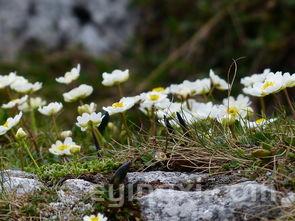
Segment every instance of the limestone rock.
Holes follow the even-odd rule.
[[[62,186],[58,192],[58,195],[59,201],[65,204],[74,204],[79,201],[89,194],[94,191],[97,186],[96,184],[91,183],[91,182],[80,179],[69,179],[65,181]]]
[[[11,194],[22,195],[32,193],[37,190],[41,190],[44,187],[42,183],[38,181],[35,175],[21,171],[17,170],[6,170],[0,172],[0,179],[4,186],[0,186],[0,190],[6,193]]]
[[[277,206],[279,203],[279,193],[263,185],[253,182],[244,182],[238,184],[225,186],[213,189],[212,190],[187,192],[174,190],[158,189],[151,193],[140,198],[139,200],[144,220],[159,221],[171,220],[175,221],[182,220],[188,221],[201,220],[255,220],[255,218],[264,218],[269,219],[279,216],[281,211]]]
[[[0,50],[0,54],[5,58],[14,56],[20,51],[31,47],[52,50],[80,46],[90,53],[96,55],[115,50],[122,47],[128,38],[132,34],[136,16],[134,12],[129,6],[129,0],[53,0],[0,0],[0,37],[1,41]]]
[[[207,174],[193,173],[189,174],[189,173],[174,172],[152,171],[150,172],[136,172],[128,173],[127,176],[127,180],[128,184],[134,185],[145,184],[150,184],[154,186],[152,187],[159,188],[174,188],[178,189],[185,188],[189,185],[192,187],[196,188],[196,184],[200,184],[204,178],[208,176]]]

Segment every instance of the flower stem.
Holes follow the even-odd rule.
[[[37,134],[37,128],[35,115],[34,110],[30,108],[30,114],[32,126],[33,132],[35,134]]]
[[[37,163],[31,153],[31,152],[28,147],[25,141],[23,140],[22,139],[21,145],[23,145],[31,159],[36,167],[39,169],[39,167]]]
[[[265,118],[266,118],[266,112],[264,98],[262,97],[260,97],[261,112],[262,117]]]
[[[286,96],[288,104],[292,112],[294,119],[295,117],[295,110],[289,95],[287,89],[284,89],[284,92]]]
[[[97,128],[93,126],[92,129],[94,135],[98,143],[101,148],[104,148],[104,144],[103,146],[104,142],[104,138],[103,137]]]
[[[53,127],[57,138],[59,136],[58,129],[57,127],[55,115],[52,115],[52,117]]]
[[[117,84],[118,92],[121,99],[123,96],[123,94],[122,89],[120,84]]]
[[[127,124],[126,117],[125,113],[120,113],[122,123],[127,134],[127,140],[129,146],[131,139],[131,135]]]

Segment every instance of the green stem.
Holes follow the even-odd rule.
[[[31,152],[28,147],[25,141],[23,140],[22,139],[21,146],[22,144],[25,148],[28,154],[36,167],[39,169],[39,167],[37,163],[31,153]]]
[[[58,128],[56,122],[56,120],[55,115],[52,115],[52,119],[54,131],[55,131],[56,137],[59,137]]]
[[[284,89],[284,92],[286,96],[288,104],[292,112],[294,119],[295,117],[295,110],[289,95],[287,89]]]
[[[104,148],[105,139],[104,138],[96,127],[93,126],[92,128],[94,135],[98,142],[100,147],[103,148]]]
[[[261,114],[263,118],[266,118],[266,111],[265,106],[264,97],[260,97],[261,110]]]
[[[37,128],[35,115],[34,110],[30,108],[30,112],[31,122],[34,135],[35,134],[37,134]]]
[[[122,89],[120,84],[117,84],[118,92],[121,99],[123,96],[123,94]]]
[[[122,123],[127,134],[128,139],[127,140],[129,146],[131,140],[131,136],[130,131],[127,124],[126,117],[125,113],[120,113]]]

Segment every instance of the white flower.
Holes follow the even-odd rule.
[[[169,92],[170,93],[177,96],[178,97],[183,98],[181,99],[186,99],[191,96],[195,95],[196,91],[195,89],[194,82],[192,82],[185,80],[183,83],[179,84],[173,84],[168,88]]]
[[[71,137],[67,137],[64,142],[62,142],[59,140],[57,140],[55,144],[52,144],[51,149],[50,147],[49,152],[55,155],[71,155],[80,151],[81,147],[74,142],[73,141]]]
[[[112,71],[114,72],[108,73],[104,72],[102,75],[103,79],[102,84],[105,86],[110,86],[117,85],[124,82],[128,80],[129,76],[129,70],[127,69],[123,71],[115,69],[117,70]]]
[[[139,109],[146,114],[148,114],[148,110],[149,112],[152,108],[157,109],[162,109],[167,107],[168,106],[170,102],[166,94],[161,93],[157,92],[149,92],[145,93],[142,93],[140,96],[142,102],[140,103],[140,107]]]
[[[87,215],[83,217],[83,221],[107,221],[107,218],[102,214],[98,213],[95,217],[95,215],[87,216]]]
[[[212,102],[204,103],[197,102],[194,100],[189,100],[190,110],[191,108],[191,113],[195,118],[200,119],[214,118],[216,113],[215,107]]]
[[[247,117],[249,115],[253,112],[253,109],[250,107],[251,103],[248,97],[241,94],[237,97],[237,100],[232,97],[227,98],[223,100],[223,105],[218,106],[217,110],[215,111],[219,112],[216,115],[217,120],[221,122],[222,123],[232,123],[236,120]]]
[[[15,136],[17,140],[18,139],[22,139],[28,136],[27,133],[23,130],[24,129],[20,127],[17,131]]]
[[[60,83],[65,84],[69,84],[78,78],[80,74],[80,64],[78,64],[77,67],[72,68],[70,72],[66,72],[64,76],[57,78],[56,79],[57,82]]]
[[[276,118],[264,119],[266,118],[260,118],[253,122],[249,121],[245,119],[241,119],[240,122],[241,126],[249,128],[249,129],[256,128],[260,127],[263,128],[268,124],[273,122],[277,120]]]
[[[168,104],[162,103],[159,105],[158,106],[159,109],[156,112],[156,114],[159,119],[163,119],[165,115],[168,118],[175,118],[176,116],[176,112],[180,112],[182,109],[182,105],[181,103],[173,102],[169,102]]]
[[[41,89],[42,88],[42,84],[41,82],[31,83],[24,80],[16,80],[15,82],[10,85],[11,89],[12,89],[19,93],[27,94],[35,92]]]
[[[112,106],[107,107],[103,107],[103,110],[107,111],[110,115],[114,115],[113,114],[125,112],[125,111],[130,109],[131,108],[135,105],[135,99],[131,97],[122,97],[119,102],[116,102],[111,105]]]
[[[246,87],[252,86],[254,84],[258,82],[262,82],[264,81],[266,77],[271,71],[270,69],[266,69],[262,72],[264,73],[254,74],[253,75],[242,78],[240,82]]]
[[[152,92],[156,92],[166,94],[170,91],[166,88],[162,87],[155,87],[157,88],[153,88],[152,91]]]
[[[97,105],[96,104],[92,102],[93,103],[88,104],[80,105],[77,110],[79,111],[77,112],[81,115],[84,113],[90,113],[88,114],[95,112],[97,108]]]
[[[295,74],[290,75],[292,74],[289,73],[287,72],[283,74],[284,88],[289,87],[294,87],[295,85]]]
[[[251,86],[249,87],[245,87],[243,90],[243,92],[250,95],[259,97],[263,97],[267,95],[275,93],[279,91],[284,88],[285,82],[284,78],[283,77],[282,72],[278,72],[274,73],[270,72],[271,73],[268,73],[264,81],[255,83]]]
[[[0,75],[0,89],[2,89],[6,87],[11,85],[15,80],[17,76],[15,72],[12,72],[8,75]]]
[[[72,131],[68,130],[64,130],[66,131],[62,131],[60,134],[60,137],[63,139],[68,138],[66,137],[71,137],[72,135]]]
[[[100,112],[96,113],[95,112],[90,114],[86,113],[83,113],[82,116],[78,116],[76,125],[79,127],[80,127],[81,131],[86,131],[88,129],[92,129],[90,128],[99,126],[102,120],[102,114]]]
[[[75,88],[68,92],[63,94],[63,95],[65,102],[73,102],[77,100],[86,98],[87,97],[92,94],[93,90],[93,87],[85,84],[83,84],[76,88]]]
[[[18,105],[18,109],[22,111],[27,112],[38,108],[46,104],[46,101],[39,97],[35,97],[34,99],[33,97],[31,98],[26,102],[22,103],[23,104]]]
[[[21,111],[20,113],[16,115],[16,116],[12,118],[13,117],[9,117],[3,125],[0,125],[0,135],[3,135],[4,134],[19,123],[22,116],[23,115]]]
[[[7,103],[2,105],[2,108],[7,109],[13,108],[14,107],[18,105],[20,105],[27,101],[28,97],[28,95],[26,95],[20,98],[14,99]]]
[[[195,81],[195,90],[197,95],[201,95],[206,94],[210,91],[211,87],[211,80],[208,78],[203,78],[205,79],[200,79],[199,81],[199,79]]]
[[[58,102],[52,102],[47,105],[48,106],[39,107],[38,110],[41,114],[48,116],[51,116],[56,114],[61,111],[62,107],[63,109],[63,104]]]
[[[229,84],[224,80],[217,75],[216,75],[212,69],[210,69],[209,75],[211,79],[212,83],[214,87],[215,88],[219,90],[228,90],[229,88]]]

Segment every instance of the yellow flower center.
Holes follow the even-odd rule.
[[[229,115],[233,115],[234,116],[238,115],[238,109],[235,107],[229,107],[227,111]]]
[[[267,81],[262,85],[261,89],[264,90],[275,85],[275,83],[270,81]]]
[[[91,216],[90,221],[100,221],[99,217],[95,216],[97,217],[92,217]]]
[[[150,96],[149,94],[149,99],[152,101],[156,101],[161,97],[159,95],[155,94],[151,94]]]
[[[122,102],[115,102],[117,103],[113,103],[112,106],[114,108],[120,108],[124,107],[124,103]]]
[[[61,145],[56,148],[60,151],[63,151],[69,148],[68,147],[68,146],[64,144]]]
[[[8,128],[8,121],[7,121],[3,124],[3,128],[4,127]]]
[[[265,118],[261,118],[259,120],[258,118],[255,122],[257,123],[255,124],[261,124],[267,120]]]
[[[166,90],[162,87],[157,87],[151,90],[154,92],[163,92]]]

